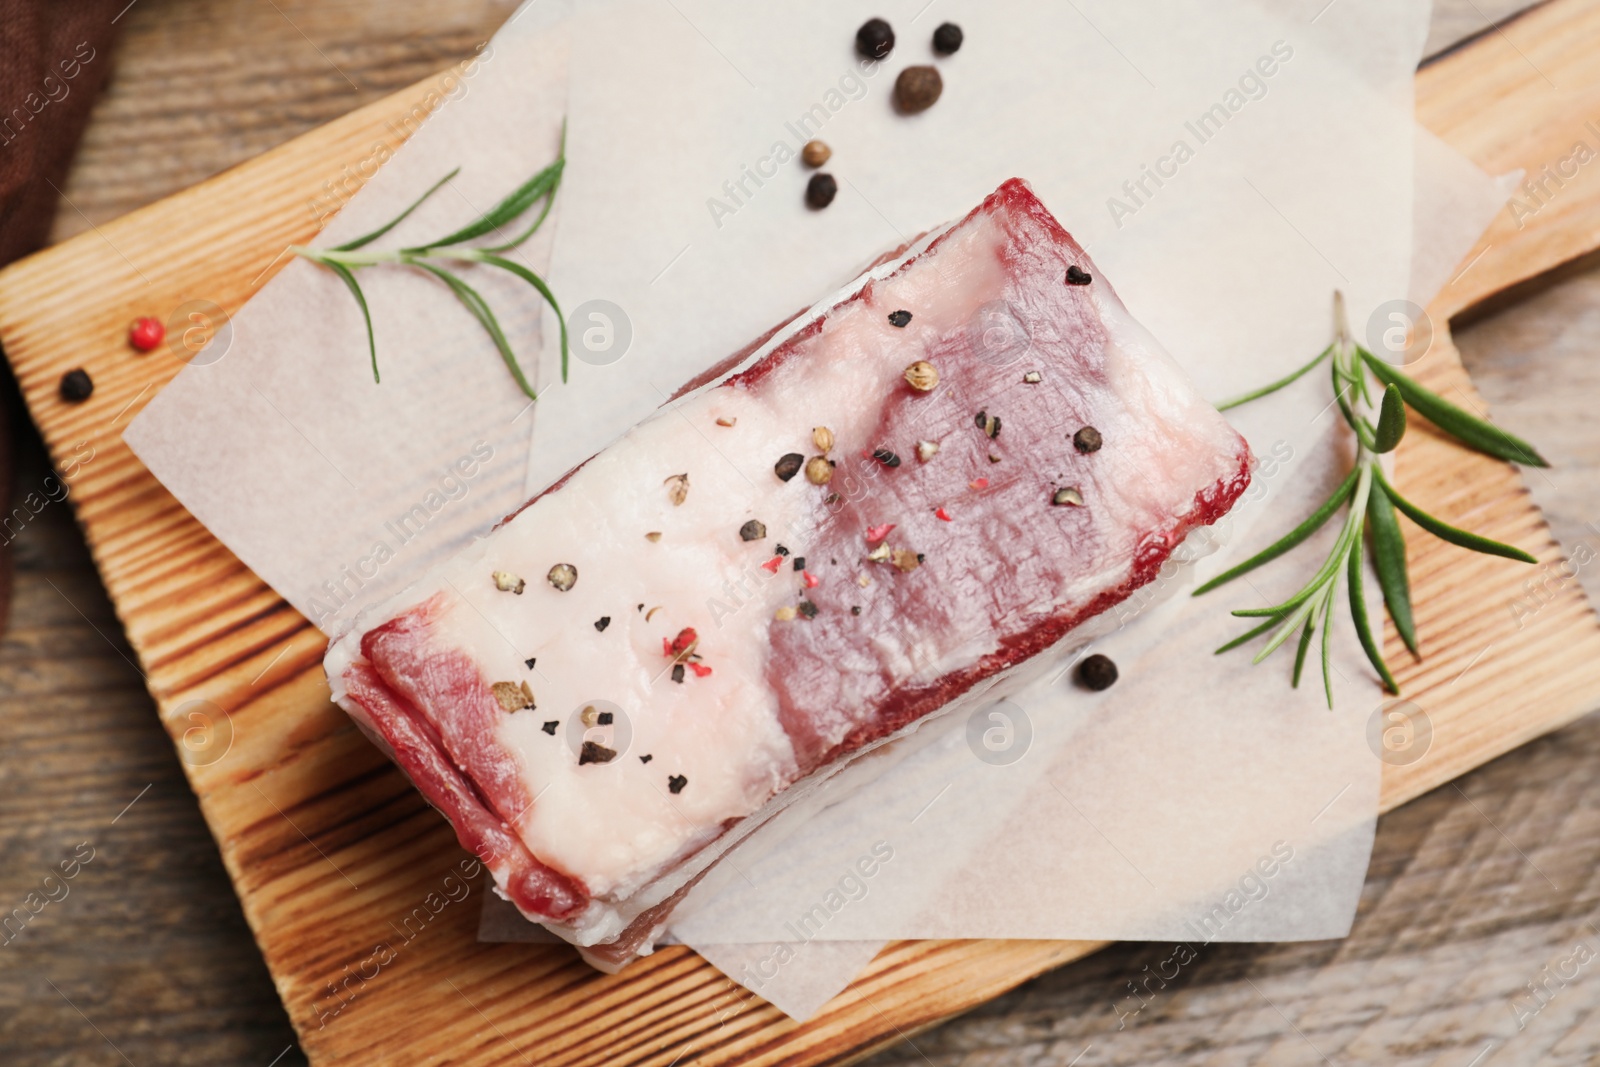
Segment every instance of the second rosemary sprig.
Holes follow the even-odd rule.
[[[1399,687],[1384,660],[1366,610],[1363,587],[1368,540],[1386,606],[1400,636],[1413,655],[1419,654],[1405,555],[1405,540],[1396,516],[1397,510],[1433,536],[1474,551],[1534,564],[1535,558],[1519,549],[1457,528],[1431,515],[1400,494],[1383,474],[1380,457],[1397,447],[1406,430],[1408,407],[1466,446],[1507,461],[1536,467],[1547,465],[1530,444],[1460,408],[1388,365],[1351,339],[1341,294],[1335,293],[1335,340],[1307,364],[1276,382],[1219,405],[1222,411],[1274,393],[1328,361],[1335,398],[1345,422],[1357,439],[1353,470],[1312,514],[1276,542],[1197,588],[1194,595],[1204,594],[1293,550],[1325,525],[1340,509],[1347,509],[1334,545],[1324,563],[1292,597],[1271,607],[1235,610],[1236,617],[1263,619],[1260,624],[1216,650],[1220,654],[1266,635],[1267,640],[1252,662],[1260,663],[1299,632],[1291,685],[1298,686],[1314,635],[1320,626],[1320,657],[1328,707],[1334,704],[1329,666],[1332,619],[1341,580],[1345,583],[1353,625],[1364,652],[1388,690],[1398,695]]]
[[[502,254],[518,248],[537,232],[550,213],[565,167],[564,147],[556,160],[505,196],[498,204],[457,230],[429,243],[384,251],[362,250],[390,231],[459,174],[459,167],[451,171],[388,222],[361,237],[326,250],[293,245],[290,251],[328,268],[345,283],[361,310],[366,327],[374,382],[381,381],[372,319],[366,297],[355,275],[359,270],[386,263],[420,269],[442,281],[487,332],[517,384],[531,400],[538,400],[537,391],[523,370],[496,315],[483,295],[457,272],[460,266],[482,265],[510,273],[531,286],[552,309],[560,325],[561,381],[567,382],[569,359],[567,329],[558,301],[545,281],[533,271]],[[470,246],[465,243],[504,230],[541,202],[542,208],[527,226],[502,243],[486,246]]]

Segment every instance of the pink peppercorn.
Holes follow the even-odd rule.
[[[131,326],[129,332],[129,343],[139,352],[149,352],[160,346],[165,337],[165,325],[159,320],[149,316],[138,318]]]

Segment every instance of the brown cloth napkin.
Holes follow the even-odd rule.
[[[126,0],[0,0],[0,267],[40,247],[48,238],[60,189],[93,104],[111,73],[110,54],[121,16],[133,5]],[[14,387],[7,380],[0,405],[0,520],[11,514],[12,442],[9,418],[22,419]],[[10,532],[0,533],[0,632],[4,631],[10,596]]]

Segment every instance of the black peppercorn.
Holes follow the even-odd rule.
[[[962,29],[954,23],[946,22],[936,29],[933,36],[933,47],[938,54],[949,55],[959,51],[964,41],[964,35]]]
[[[859,28],[856,37],[856,49],[863,57],[874,59],[882,59],[892,51],[895,43],[895,35],[889,23],[881,18],[871,18]]]
[[[75,403],[87,400],[92,394],[94,387],[93,382],[87,372],[80,368],[65,372],[60,381],[59,392],[62,399],[66,401]]]
[[[1113,685],[1118,679],[1118,669],[1110,658],[1101,654],[1095,654],[1086,658],[1080,663],[1077,673],[1079,682],[1085,687],[1093,691],[1102,691]]]
[[[1075,433],[1073,440],[1074,447],[1079,453],[1086,454],[1096,452],[1102,447],[1103,441],[1102,436],[1098,430],[1091,426],[1085,426]]]
[[[1066,284],[1074,286],[1084,286],[1092,283],[1092,275],[1075,265],[1069,267],[1066,273]]]
[[[831,174],[823,173],[817,173],[811,177],[807,184],[806,195],[806,202],[811,208],[820,210],[829,206],[836,197],[838,190],[838,184],[836,180]]]

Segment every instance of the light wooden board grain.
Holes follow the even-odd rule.
[[[813,1024],[793,1026],[679,949],[613,980],[589,975],[563,950],[473,944],[471,907],[446,908],[369,983],[352,978],[342,998],[330,992],[424,899],[459,857],[445,828],[327,704],[317,669],[321,640],[185,515],[120,446],[119,428],[177,367],[132,359],[121,345],[121,329],[133,312],[198,296],[238,307],[284,245],[309,233],[305,201],[341,163],[363,158],[394,112],[407,110],[420,94],[412,89],[234,171],[17,267],[0,280],[0,334],[58,464],[85,440],[97,453],[73,481],[79,518],[172,733],[188,728],[184,704],[202,697],[230,709],[236,745],[225,760],[189,772],[264,954],[313,1060],[362,1059],[406,1050],[406,1058],[514,1062],[536,1047],[539,1062],[667,1063],[691,1049],[699,1062],[824,1062],[936,1021],[1094,946],[1074,943],[907,943],[890,947],[851,992]],[[1407,674],[1408,695],[1433,714],[1439,734],[1429,758],[1385,779],[1385,804],[1394,804],[1594,705],[1595,626],[1575,589],[1554,598],[1519,631],[1509,609],[1521,578],[1475,573],[1473,560],[1412,538],[1429,660]],[[1470,151],[1486,114],[1504,126],[1485,165],[1542,161],[1569,132],[1551,117],[1594,114],[1594,76],[1580,46],[1600,39],[1600,20],[1591,6],[1564,2],[1526,20],[1516,34],[1556,43],[1519,77],[1504,48],[1476,47],[1424,72],[1419,84],[1431,125]],[[1426,507],[1554,559],[1554,547],[1514,472],[1417,433],[1401,457],[1401,485]],[[1574,250],[1530,223],[1472,266],[1472,292],[1490,293],[1565,259]],[[90,366],[100,387],[93,404],[68,410],[53,400],[54,378],[75,361]],[[1426,365],[1435,387],[1471,390],[1446,347]],[[1595,190],[1573,182],[1565,202],[1594,213]],[[1500,685],[1458,684],[1474,657]],[[1557,68],[1564,80],[1559,109],[1537,83]],[[1496,107],[1468,103],[1486,82]]]

